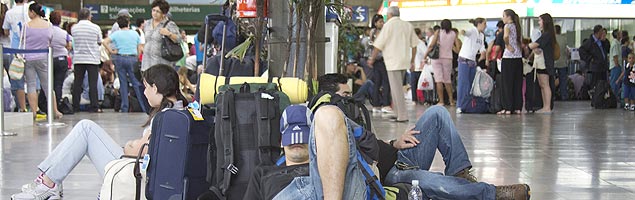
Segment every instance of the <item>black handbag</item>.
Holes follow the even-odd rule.
[[[180,44],[173,41],[168,37],[164,36],[162,36],[162,40],[161,57],[167,60],[172,62],[177,61],[183,58],[184,57],[184,53],[182,49]],[[167,25],[170,21],[168,21],[163,25],[163,29]]]
[[[438,44],[434,46],[428,56],[431,59],[439,59],[439,46]]]

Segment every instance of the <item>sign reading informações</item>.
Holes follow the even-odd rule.
[[[115,20],[117,17],[117,13],[122,9],[128,9],[128,12],[135,18],[143,18],[147,19],[151,18],[151,10],[150,5],[121,5],[99,4],[88,4],[85,6],[91,10],[93,20]],[[174,21],[203,21],[206,15],[210,14],[219,13],[221,9],[221,6],[215,5],[170,5],[170,12]]]

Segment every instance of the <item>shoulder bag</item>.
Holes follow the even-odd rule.
[[[167,60],[172,62],[177,61],[184,57],[184,55],[180,44],[171,40],[169,37],[163,36],[162,35],[162,40],[161,57]],[[170,21],[167,21],[163,26],[164,29]]]

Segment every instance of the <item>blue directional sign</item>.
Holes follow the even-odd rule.
[[[368,20],[368,7],[366,6],[353,6],[352,8],[353,12],[352,19],[353,21],[362,22],[367,22]]]
[[[94,20],[99,20],[100,6],[101,5],[93,4],[88,4],[84,6],[89,9],[91,13],[93,21]]]

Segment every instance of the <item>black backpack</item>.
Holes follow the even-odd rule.
[[[321,91],[315,96],[311,100],[307,106],[314,112],[319,106],[328,104],[337,106],[341,109],[348,118],[354,121],[358,124],[362,126],[367,130],[372,130],[372,124],[369,112],[365,105],[364,105],[362,101],[359,101],[352,97],[346,97],[330,92],[325,91]]]
[[[615,95],[611,89],[609,83],[604,80],[600,80],[602,81],[598,81],[594,89],[594,91],[592,97],[592,106],[597,109],[617,108],[617,99]]]
[[[226,91],[219,93],[216,100],[217,106],[215,122],[215,136],[216,160],[214,168],[208,171],[208,178],[212,183],[211,191],[198,198],[200,199],[242,199],[250,178],[257,165],[274,165],[281,154],[281,134],[279,133],[281,112],[280,96],[278,91],[268,90],[263,87],[250,89],[251,84],[245,83],[238,90],[228,86]]]
[[[357,100],[352,97],[346,97],[330,92],[322,91],[312,98],[308,106],[314,114],[318,108],[323,105],[335,105],[341,110],[342,110],[346,117],[361,125],[361,130],[355,130],[356,145],[359,153],[358,158],[358,165],[364,177],[367,189],[367,193],[368,199],[377,199],[382,200],[384,199],[385,191],[381,185],[377,176],[370,168],[368,163],[378,159],[379,153],[378,149],[379,149],[377,140],[374,134],[370,131],[372,127],[369,111],[362,102]]]

